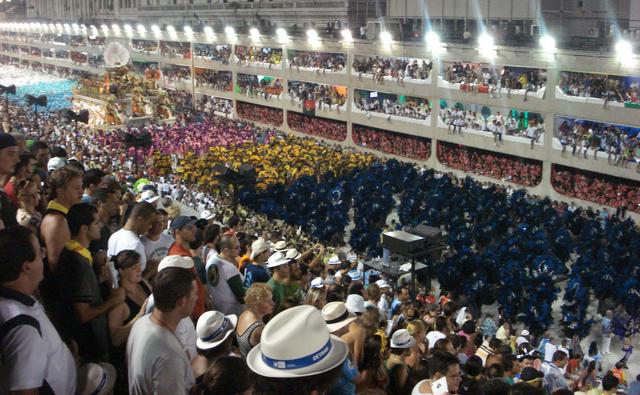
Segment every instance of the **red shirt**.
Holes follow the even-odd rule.
[[[198,293],[198,299],[195,306],[191,317],[194,322],[197,322],[198,318],[205,312],[205,291],[204,286],[201,282],[196,276],[196,282]],[[177,243],[173,243],[168,252],[168,255],[176,255],[180,256],[193,258],[191,252],[182,246]],[[191,270],[196,275],[195,265]]]

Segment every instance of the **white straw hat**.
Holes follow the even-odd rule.
[[[273,245],[274,252],[275,251],[283,252],[287,249],[287,245],[286,241],[282,240],[277,242]]]
[[[365,303],[364,299],[361,295],[355,294],[351,294],[347,296],[345,304],[347,308],[350,313],[360,314],[364,313],[365,309]]]
[[[291,248],[291,249],[286,250],[286,258],[290,260],[293,259],[293,260],[298,259],[301,255],[295,248]]]
[[[324,286],[324,280],[321,278],[323,277],[316,277],[311,281],[310,286],[312,288],[323,288]]]
[[[391,340],[391,348],[395,348],[406,349],[413,347],[416,343],[415,338],[410,334],[408,330],[404,329],[399,329],[393,333]]]
[[[233,333],[237,323],[237,316],[232,314],[227,316],[220,312],[216,311],[207,311],[200,316],[197,323],[196,330],[198,337],[196,344],[198,348],[204,350],[216,347],[226,340],[232,332]]]
[[[328,262],[329,265],[337,265],[341,264],[341,262],[337,255],[335,255],[331,257]]]
[[[116,375],[116,370],[110,363],[88,363],[78,368],[78,386],[77,393],[81,395],[103,395],[111,393],[115,384],[117,373]]]
[[[357,317],[347,309],[345,302],[339,302],[331,302],[325,305],[322,310],[322,316],[330,332],[336,331],[347,325],[356,319]]]
[[[251,254],[250,258],[253,260],[256,257],[262,253],[266,251],[269,251],[271,247],[270,243],[269,243],[262,238],[259,238],[251,244]]]
[[[384,279],[380,279],[375,282],[378,287],[381,288],[390,288],[390,286]]]
[[[274,268],[289,263],[289,261],[282,252],[276,252],[273,254],[268,258],[267,265],[268,268]]]
[[[246,361],[249,368],[257,374],[264,377],[279,378],[293,378],[317,375],[328,371],[341,365],[348,355],[348,347],[341,339],[330,334],[319,311],[312,306],[304,305],[291,308],[282,312],[269,321],[263,330],[259,344],[248,353]]]

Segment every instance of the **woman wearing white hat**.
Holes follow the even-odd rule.
[[[386,368],[389,373],[389,392],[393,394],[404,394],[408,392],[409,375],[411,368],[414,364],[417,357],[416,346],[416,339],[405,329],[401,329],[394,332],[391,339],[391,353],[385,364]]]
[[[220,358],[230,354],[234,331],[238,320],[237,316],[232,314],[226,316],[222,313],[217,311],[207,311],[200,316],[196,326],[196,330],[198,337],[196,341],[197,350],[199,355],[192,363],[197,382],[201,380],[203,375],[211,364]]]
[[[330,334],[322,315],[318,310],[310,306],[297,306],[284,311],[271,319],[262,332],[260,343],[250,351],[247,357],[247,364],[252,371],[258,375],[253,394],[293,394],[300,395],[323,394],[337,381],[340,375],[340,369],[348,354],[347,345],[336,336]]]
[[[320,277],[318,277],[311,281],[309,290],[307,292],[304,299],[303,304],[313,306],[320,310],[323,308],[326,303],[326,292],[324,284],[324,280]]]

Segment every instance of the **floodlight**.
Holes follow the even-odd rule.
[[[187,25],[183,27],[183,31],[186,35],[190,36],[193,35],[193,31],[191,27]]]
[[[287,31],[283,28],[279,28],[276,30],[276,34],[281,42],[287,39],[288,37]]]
[[[206,26],[204,29],[204,33],[208,36],[212,36],[214,35],[214,31],[213,30],[210,26]]]
[[[235,30],[232,26],[226,26],[225,28],[225,32],[227,36],[232,37],[234,37],[236,35]]]
[[[314,41],[318,40],[319,37],[317,31],[313,29],[309,29],[306,33],[309,40]]]
[[[545,52],[555,52],[556,48],[556,42],[554,38],[549,35],[545,35],[540,38],[540,45]]]
[[[118,24],[114,24],[111,27],[112,29],[115,33],[119,33],[120,31],[120,26]]]
[[[615,48],[615,50],[618,56],[618,57],[623,58],[630,57],[633,53],[633,48],[630,42],[629,42],[625,40],[620,40],[616,43]]]
[[[341,36],[342,36],[344,41],[349,42],[353,41],[353,37],[351,31],[348,29],[343,29],[341,32]]]
[[[393,38],[390,32],[386,31],[382,31],[379,37],[381,41],[384,45],[388,45],[392,43]]]
[[[433,50],[434,49],[438,48],[441,46],[441,42],[440,37],[437,33],[433,31],[430,31],[426,33],[425,37],[425,41],[427,45],[428,48]]]
[[[485,32],[480,35],[480,36],[478,40],[479,47],[483,49],[488,49],[493,50],[495,46],[495,43],[494,38],[490,35]]]
[[[253,41],[258,41],[260,38],[260,33],[258,29],[254,27],[255,28],[251,28],[249,31],[250,36]]]
[[[146,27],[144,25],[140,24],[137,25],[137,30],[140,35],[144,35],[146,32]]]

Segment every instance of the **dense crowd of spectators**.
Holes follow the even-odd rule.
[[[592,74],[562,71],[560,76],[559,87],[566,95],[581,97],[587,97],[603,99],[605,107],[608,102],[630,102],[635,103],[639,102],[638,93],[640,78],[636,77],[625,77],[613,75],[601,74]]]
[[[229,92],[233,90],[232,72],[226,71],[217,71],[209,69],[196,69],[196,85],[205,87],[211,89]]]
[[[159,46],[160,52],[163,56],[167,56],[170,58],[176,58],[191,59],[191,44],[188,42],[164,41],[160,41]]]
[[[371,74],[376,82],[383,83],[384,77],[392,77],[400,84],[404,79],[425,80],[429,78],[433,66],[432,62],[422,59],[400,58],[384,58],[376,56],[374,57],[356,57],[352,63],[353,72],[359,75],[366,74]]]
[[[562,154],[567,156],[567,149],[570,148],[572,156],[587,158],[590,150],[593,154],[593,159],[597,161],[598,153],[606,154],[609,164],[626,168],[629,163],[636,162],[636,171],[640,173],[640,136],[638,129],[610,124],[589,121],[585,121],[563,118],[557,130],[557,136],[562,147]]]
[[[430,118],[431,112],[431,105],[427,99],[407,96],[404,96],[404,101],[400,102],[397,95],[387,94],[380,94],[378,91],[373,98],[371,94],[375,92],[361,90],[356,90],[354,101],[355,106],[359,109],[366,112],[375,112],[384,114],[388,116],[392,115],[420,120],[426,120]]]
[[[237,101],[236,104],[236,113],[242,118],[252,121],[264,124],[278,126],[282,125],[283,121],[283,110],[265,106],[263,106],[245,102]]]
[[[231,46],[227,44],[216,45],[212,44],[208,44],[196,43],[194,46],[194,52],[196,57],[202,58],[206,60],[222,62],[224,64],[228,64],[231,53]]]
[[[287,111],[287,122],[290,129],[299,132],[320,137],[331,140],[342,141],[346,140],[347,134],[347,126],[345,122],[322,118],[299,113],[292,111]]]
[[[346,63],[346,54],[338,53],[314,52],[310,51],[288,50],[288,64],[290,68],[310,68],[318,70],[338,72],[344,70]]]
[[[233,115],[233,100],[210,96],[203,95],[198,103],[198,110],[208,115],[212,115],[216,112],[224,114],[227,116]]]
[[[374,128],[367,127],[359,125],[354,125],[352,133],[354,143],[365,148],[371,149],[398,156],[423,161],[427,160],[431,154],[431,140],[427,138]]]
[[[485,64],[473,64],[467,63],[455,62],[444,70],[444,80],[449,82],[462,84],[461,89],[467,90],[473,92],[488,93],[494,96],[498,96],[505,91],[509,96],[512,90],[525,90],[525,101],[529,92],[536,92],[546,86],[547,80],[547,71],[543,69],[534,69],[506,66],[496,66]]]
[[[338,86],[298,81],[288,81],[289,95],[290,102],[302,102],[305,100],[314,100],[317,104],[318,108],[321,109],[325,106],[331,111],[334,105],[339,112],[341,107],[346,103],[346,87],[336,87]]]
[[[449,132],[462,134],[464,128],[487,132],[493,134],[496,144],[502,141],[502,136],[505,135],[526,137],[530,140],[532,150],[534,145],[544,133],[545,126],[544,121],[541,115],[533,113],[512,111],[508,111],[504,114],[498,111],[488,116],[471,110],[465,110],[458,106],[453,108],[441,108],[440,113],[440,119],[447,125]]]
[[[162,73],[164,80],[174,84],[183,80],[191,80],[191,72],[190,68],[185,66],[171,65],[167,65],[162,68]]]
[[[530,187],[538,185],[542,179],[542,163],[538,161],[514,157],[514,156],[487,151],[453,144],[444,142],[438,142],[437,149],[437,156],[439,161],[444,165],[451,168],[513,183]]]
[[[153,40],[149,40],[131,39],[131,47],[134,51],[141,52],[148,54],[157,52],[159,48],[158,41]]]
[[[282,49],[278,48],[247,46],[237,46],[235,48],[235,55],[238,62],[248,64],[257,62],[262,63],[268,63],[269,67],[280,64],[282,60]]]
[[[558,192],[564,195],[586,201],[609,206],[622,210],[640,213],[640,182],[622,179],[594,173],[588,171],[556,165],[554,165],[551,178],[553,188]]]
[[[503,312],[496,316],[484,313],[461,294],[419,286],[414,294],[403,280],[398,283],[378,272],[365,270],[362,254],[329,251],[325,246],[304,240],[299,229],[241,211],[229,210],[229,199],[210,196],[190,184],[172,185],[172,181],[124,185],[130,173],[119,168],[127,153],[95,137],[109,135],[89,131],[79,138],[51,118],[55,131],[49,134],[51,150],[45,141],[29,141],[27,160],[21,158],[28,148],[10,135],[0,137],[0,158],[14,158],[0,162],[0,173],[11,178],[23,212],[9,213],[8,193],[2,190],[2,222],[8,229],[0,230],[0,304],[3,323],[19,314],[24,317],[12,323],[1,346],[4,358],[3,382],[11,391],[38,390],[44,383],[58,393],[105,392],[164,395],[239,393],[278,394],[357,393],[434,394],[437,388],[462,395],[523,394],[560,394],[603,389],[597,394],[611,394],[618,386],[636,385],[624,372],[637,326],[620,311],[605,313],[602,326],[622,318],[625,357],[613,367],[605,366],[599,383],[596,371],[604,362],[595,342],[585,354],[577,341],[557,341],[546,332],[515,328]],[[345,175],[353,154],[308,140],[277,138],[267,145],[252,144],[233,153],[218,147],[220,132],[231,136],[238,127],[253,135],[254,126],[217,118],[210,148],[202,159],[187,150],[185,158],[210,171],[211,164],[248,158],[253,163],[278,163],[278,171],[293,179],[291,165],[335,170],[337,176]],[[216,204],[214,212],[202,210],[201,220],[182,215],[172,202],[157,195],[169,195],[179,200],[186,194],[197,203]],[[289,361],[304,363],[302,374],[283,378],[280,367],[291,368]],[[493,157],[474,157],[507,169],[513,164]],[[44,249],[30,228],[16,226],[17,218],[40,232]],[[40,194],[40,181],[53,193],[49,200]],[[177,168],[185,177],[192,171],[183,160]],[[98,165],[106,160],[117,165],[105,171]],[[528,249],[528,243],[516,243],[511,249]],[[182,125],[187,136],[194,124]],[[477,221],[473,210],[466,223]],[[162,141],[176,142],[177,138],[160,137]],[[467,182],[464,189],[481,190]],[[33,137],[46,138],[40,129]],[[471,194],[453,204],[464,204]],[[42,201],[49,209],[37,208]]]
[[[252,97],[262,97],[266,100],[274,96],[280,99],[283,89],[282,81],[280,78],[270,77],[264,77],[260,78],[256,75],[246,74],[239,74],[237,76],[237,86],[239,87],[242,94]]]

